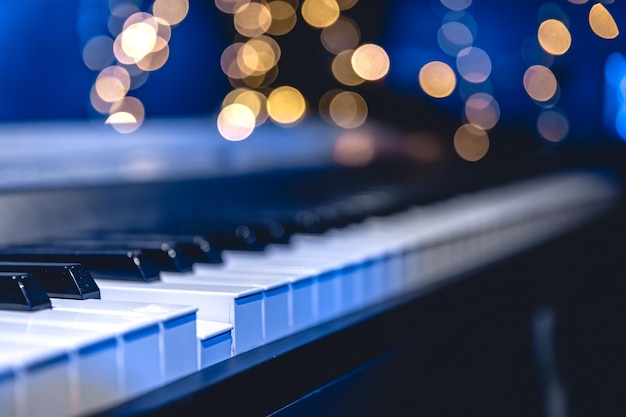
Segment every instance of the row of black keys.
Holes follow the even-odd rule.
[[[189,272],[196,263],[222,263],[221,253],[225,250],[250,250],[259,251],[273,243],[288,244],[291,236],[296,233],[322,233],[326,230],[352,224],[373,215],[384,215],[416,203],[402,187],[386,187],[382,189],[356,193],[333,202],[318,205],[313,209],[301,209],[283,210],[283,215],[270,219],[257,213],[257,219],[246,224],[223,220],[217,222],[215,230],[199,234],[125,232],[95,232],[84,235],[49,238],[42,242],[0,247],[0,309],[21,310],[31,311],[51,307],[49,297],[76,299],[100,298],[100,292],[95,279],[100,278],[150,282],[158,280],[161,271],[176,272]]]
[[[222,263],[222,250],[245,250],[262,251],[268,244],[288,244],[292,235],[299,233],[322,233],[330,229],[357,223],[369,217],[388,215],[425,202],[424,195],[429,200],[438,200],[449,195],[443,187],[431,188],[437,183],[429,182],[430,188],[408,181],[371,187],[360,187],[355,191],[334,198],[318,200],[314,203],[294,204],[268,210],[248,210],[247,221],[238,221],[223,215],[214,219],[214,228],[195,233],[173,229],[147,233],[142,231],[120,232],[92,232],[69,236],[56,236],[35,243],[0,247],[0,309],[33,310],[50,307],[47,296],[61,298],[84,299],[101,297],[95,279],[114,279],[149,282],[158,280],[161,272],[189,272],[196,263]],[[458,177],[454,189],[457,193],[461,189]]]

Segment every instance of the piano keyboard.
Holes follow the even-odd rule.
[[[389,215],[369,215],[361,221],[318,233],[295,233],[287,243],[269,243],[260,251],[222,250],[222,263],[194,262],[189,268],[177,270],[160,269],[155,279],[124,279],[119,269],[108,274],[103,261],[92,270],[101,297],[78,299],[49,291],[50,306],[28,311],[0,310],[0,402],[3,416],[29,417],[82,416],[102,411],[201,370],[303,330],[429,286],[445,285],[469,272],[509,257],[581,224],[610,208],[619,191],[610,177],[601,172],[573,171],[552,174],[462,195],[426,205],[416,205]],[[67,251],[67,247],[53,242],[47,251],[8,247],[2,250],[0,262],[76,262],[91,249]],[[151,257],[130,257],[138,268]]]

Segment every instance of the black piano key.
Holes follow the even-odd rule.
[[[81,264],[73,263],[54,263],[32,262],[0,262],[0,272],[10,272],[17,271],[29,273],[40,283],[51,298],[57,298],[76,299],[80,300],[87,299],[100,299],[100,290],[92,275]]]
[[[264,240],[257,235],[258,231],[256,228],[247,224],[233,224],[231,225],[220,225],[203,232],[208,238],[212,242],[224,250],[262,251],[272,241]]]
[[[32,311],[51,308],[51,301],[46,291],[37,279],[28,273],[10,272],[2,272],[0,275],[0,309],[9,310]]]
[[[222,263],[221,248],[209,241],[208,238],[200,234],[163,233],[150,232],[97,232],[93,234],[93,238],[106,242],[130,242],[137,246],[158,244],[163,249],[173,249],[178,256],[177,258],[181,264],[181,269],[189,268],[194,263]]]
[[[138,250],[110,249],[90,249],[78,250],[66,247],[58,247],[48,246],[44,247],[30,246],[5,248],[0,251],[0,261],[25,262],[81,263],[95,279],[114,279],[136,281],[153,281],[158,280],[160,271],[149,256],[145,252]]]
[[[124,237],[120,236],[116,238],[100,237],[78,237],[50,239],[45,244],[46,246],[70,248],[76,251],[80,251],[98,249],[106,249],[140,251],[153,262],[157,269],[164,271],[177,272],[185,272],[190,271],[193,261],[187,258],[184,252],[175,242],[169,241],[138,238],[131,236]]]

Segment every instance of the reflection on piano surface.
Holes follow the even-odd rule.
[[[386,1],[328,0],[283,1],[79,0],[63,7],[29,1],[2,5],[6,34],[0,47],[13,64],[0,67],[0,144],[0,417],[173,415],[203,409],[216,414],[293,416],[400,415],[542,415],[547,417],[612,414],[623,410],[623,324],[624,171],[623,42],[619,34],[623,4],[568,0],[505,5],[487,0]]]

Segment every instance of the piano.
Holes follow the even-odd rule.
[[[561,417],[622,414],[625,361],[624,261],[624,78],[623,3],[570,1],[507,3],[477,0],[390,1],[310,0],[298,1],[75,0],[56,5],[28,0],[0,6],[6,36],[0,45],[8,62],[0,68],[0,407],[0,417],[76,416],[81,417],[168,416],[178,413],[259,416],[499,415]]]

